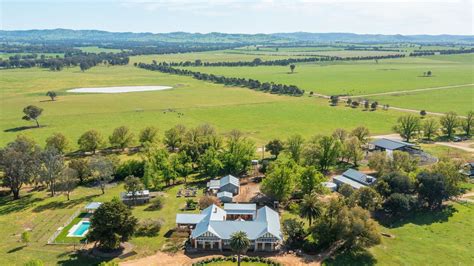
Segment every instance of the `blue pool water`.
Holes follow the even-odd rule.
[[[88,230],[90,226],[90,222],[86,221],[82,221],[81,223],[75,230],[72,234],[74,236],[83,236],[84,233]]]

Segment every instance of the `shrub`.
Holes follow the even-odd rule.
[[[217,197],[211,196],[204,196],[199,199],[199,205],[200,209],[204,209],[208,207],[213,204],[218,205],[216,206],[221,206],[221,202],[220,201]]]
[[[121,180],[130,175],[141,178],[144,176],[144,162],[136,160],[130,160],[123,163],[118,166],[115,175],[116,179],[117,179]]]
[[[161,197],[156,197],[150,201],[150,205],[144,210],[149,211],[153,211],[162,209],[163,205],[163,201]]]
[[[197,202],[192,199],[188,199],[186,202],[186,208],[189,209],[193,210],[196,209],[197,205]]]
[[[140,221],[138,224],[137,229],[135,235],[138,236],[149,236],[147,237],[155,236],[158,234],[163,224],[163,220],[159,219],[150,219],[148,220]]]
[[[24,266],[42,266],[44,265],[43,261],[36,259],[32,259],[34,260],[31,260],[25,263]]]

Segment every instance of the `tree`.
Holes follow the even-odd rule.
[[[361,126],[360,126],[351,131],[351,132],[350,136],[354,136],[355,137],[363,144],[367,144],[368,140],[368,138],[370,135],[368,128]]]
[[[391,194],[394,193],[407,194],[411,194],[413,190],[414,185],[412,180],[409,176],[402,174],[398,172],[393,172],[383,176],[378,181],[375,186],[375,188],[382,196],[387,197]]]
[[[58,152],[63,154],[68,149],[69,145],[69,141],[66,137],[66,136],[61,133],[54,133],[54,134],[47,138],[46,141],[46,149],[56,149]]]
[[[369,212],[357,206],[352,208],[347,207],[343,202],[336,199],[331,199],[328,207],[322,216],[312,228],[312,233],[313,239],[316,239],[319,245],[323,247],[329,247],[338,242],[344,249],[351,251],[355,251],[371,247],[380,243],[381,239],[376,223],[370,218]]]
[[[429,71],[428,70],[426,74],[428,74],[426,75],[430,77],[432,74],[431,70],[430,70]]]
[[[442,126],[444,131],[449,139],[451,139],[452,138],[456,128],[459,124],[459,120],[456,113],[454,112],[447,112],[442,118],[441,116],[440,122]]]
[[[125,126],[120,126],[122,127],[115,128],[111,136],[109,137],[109,141],[112,147],[116,147],[121,149],[124,150],[124,149],[132,144],[134,140],[134,134],[130,132],[129,128]]]
[[[338,192],[345,198],[347,199],[351,197],[354,194],[355,190],[351,186],[347,184],[343,184],[338,188]]]
[[[139,140],[142,145],[143,145],[146,143],[154,143],[158,138],[158,129],[154,127],[146,127],[140,132],[139,136]]]
[[[365,100],[364,103],[364,109],[367,110],[369,109],[370,105],[369,101],[367,100]]]
[[[403,116],[398,119],[398,123],[394,128],[395,131],[400,134],[400,135],[406,142],[410,142],[418,133],[420,129],[420,120],[419,118],[415,116],[410,114],[410,115]]]
[[[380,208],[382,200],[380,194],[374,189],[370,187],[362,187],[354,192],[351,196],[352,198],[350,201],[355,204],[366,210],[370,211],[374,211]]]
[[[304,169],[302,173],[301,172],[300,183],[301,189],[304,195],[308,195],[313,193],[313,192],[317,193],[321,193],[323,192],[323,188],[322,183],[325,179],[323,175],[319,172],[318,172],[314,166],[309,166]]]
[[[416,170],[418,165],[419,159],[413,156],[406,152],[402,151],[397,151],[397,150],[392,153],[392,157],[389,161],[389,170],[392,172],[401,172],[408,173],[412,172]]]
[[[433,209],[441,207],[443,200],[449,199],[449,195],[446,182],[444,176],[438,173],[422,172],[416,176],[416,190],[418,194],[418,198],[422,203],[426,204],[428,208]]]
[[[430,118],[426,120],[425,120],[422,125],[423,131],[424,136],[429,140],[433,140],[431,139],[435,136],[439,130],[440,126],[438,122],[434,118]]]
[[[77,185],[78,181],[78,174],[76,170],[68,167],[64,169],[58,181],[57,187],[58,191],[62,191],[66,193],[67,197],[67,200],[70,200],[70,194],[74,189]]]
[[[251,161],[254,157],[256,148],[254,143],[244,137],[241,137],[241,132],[233,131],[228,138],[226,148],[221,155],[221,159],[223,166],[223,170],[227,173],[238,175],[246,171],[251,165]]]
[[[41,260],[37,259],[34,259],[30,260],[23,265],[24,266],[44,266],[44,262]]]
[[[3,173],[3,177],[1,179],[3,187],[8,187],[13,195],[13,199],[20,199],[20,190],[24,184],[30,183],[39,171],[40,163],[40,148],[31,140],[21,135],[17,136],[16,140],[7,144],[6,147],[0,150],[0,168]]]
[[[114,166],[112,162],[109,158],[100,156],[99,156],[92,158],[89,163],[89,168],[91,171],[92,176],[94,177],[99,184],[100,188],[101,188],[102,194],[105,194],[105,188],[106,184],[110,182],[113,178],[114,170],[115,172]]]
[[[339,97],[336,95],[334,95],[330,97],[330,101],[332,106],[337,106],[339,101]]]
[[[180,147],[183,140],[184,135],[186,131],[185,127],[181,125],[176,125],[176,126],[166,131],[165,132],[165,136],[163,141],[166,146],[167,146],[169,150],[173,151]]]
[[[444,179],[446,186],[447,194],[451,197],[457,196],[462,193],[461,184],[462,182],[466,182],[466,176],[459,171],[462,167],[461,162],[456,161],[450,159],[442,158],[438,163],[434,164],[430,170],[431,173],[436,173],[442,175]]]
[[[283,142],[278,139],[273,139],[275,140],[272,140],[265,145],[265,149],[269,151],[271,155],[275,156],[276,159],[280,153],[284,148],[284,146]]]
[[[383,204],[383,206],[384,210],[391,214],[395,216],[399,216],[409,211],[410,211],[411,207],[410,202],[410,196],[409,196],[405,194],[397,193],[392,193]]]
[[[304,242],[304,240],[306,236],[306,232],[304,228],[304,224],[303,222],[293,218],[291,219],[287,219],[283,221],[283,227],[282,229],[286,236],[285,244],[291,248],[300,248]]]
[[[247,251],[250,246],[250,241],[248,238],[246,233],[242,231],[234,232],[231,236],[230,242],[230,246],[233,252],[237,253],[237,258],[238,266],[240,266],[241,256],[243,254]]]
[[[341,128],[336,128],[332,134],[332,137],[338,140],[342,143],[345,141],[348,135],[347,131],[346,130]]]
[[[52,91],[48,91],[46,94],[46,96],[50,97],[51,99],[51,101],[55,101],[55,99],[57,96],[56,92]]]
[[[200,157],[199,162],[199,168],[202,173],[212,178],[213,179],[218,176],[218,175],[221,171],[223,168],[223,163],[220,161],[219,154],[214,148],[210,148],[206,150],[206,152]]]
[[[82,72],[83,72],[91,67],[86,61],[82,61],[81,63],[80,61],[80,68]]]
[[[29,231],[24,231],[23,233],[22,231],[21,238],[21,242],[28,246],[31,240],[31,235]]]
[[[104,202],[95,212],[91,219],[89,231],[87,238],[90,241],[96,241],[100,249],[107,250],[113,250],[118,248],[121,242],[128,241],[134,233],[137,225],[137,219],[132,214],[130,209],[116,198],[115,198],[110,202]]]
[[[360,160],[362,160],[364,155],[361,146],[362,145],[360,141],[355,137],[351,137],[351,138],[345,140],[344,143],[343,148],[343,152],[348,159],[352,161],[355,167],[357,167]]]
[[[41,164],[40,173],[41,181],[45,182],[49,187],[52,198],[55,194],[56,190],[56,184],[61,174],[65,167],[63,155],[59,153],[56,149],[52,148],[53,149],[47,149],[41,153],[40,157],[41,159]]]
[[[298,175],[298,167],[296,163],[292,160],[285,158],[281,157],[271,164],[267,172],[266,178],[262,181],[261,191],[265,194],[279,201],[284,201],[288,200],[295,186],[295,181]]]
[[[172,154],[170,157],[170,162],[172,166],[178,175],[179,177],[183,177],[186,185],[187,181],[187,176],[192,173],[193,169],[191,158],[184,152],[180,152],[176,154]]]
[[[21,118],[24,120],[29,121],[33,120],[35,121],[38,128],[40,127],[38,120],[38,119],[42,113],[43,109],[39,107],[33,105],[29,105],[23,109],[23,113],[26,114]]]
[[[317,197],[317,194],[306,194],[303,199],[300,206],[300,213],[301,217],[306,218],[308,219],[310,227],[312,225],[312,221],[317,218],[321,216],[323,211],[322,207],[322,203],[320,201]]]
[[[290,69],[291,73],[294,73],[295,67],[297,67],[293,64],[290,64]]]
[[[330,136],[316,136],[311,139],[307,145],[304,150],[303,156],[306,165],[312,165],[316,164],[321,171],[328,171],[330,166],[335,165],[341,153],[341,143],[337,140]]]
[[[389,159],[386,154],[385,152],[378,151],[374,152],[373,152],[369,158],[368,163],[369,168],[375,170],[379,176],[381,176],[387,173],[388,169]]]
[[[298,163],[300,160],[301,155],[303,148],[304,140],[302,136],[297,134],[289,137],[286,142],[286,149],[293,160]]]
[[[136,204],[136,199],[139,192],[143,190],[143,185],[141,181],[138,177],[133,176],[129,176],[125,178],[125,183],[124,187],[127,193],[130,194],[134,205]]]
[[[87,152],[91,152],[95,154],[97,149],[101,148],[104,144],[104,142],[102,136],[98,131],[94,130],[90,130],[81,135],[81,136],[78,141],[78,144],[81,150]]]
[[[466,118],[462,121],[462,127],[466,134],[466,136],[470,137],[472,132],[472,130],[474,123],[474,111],[469,111],[467,114]]]
[[[83,184],[85,179],[92,174],[89,168],[89,163],[88,159],[84,158],[78,158],[76,159],[70,159],[68,167],[75,170],[77,174],[77,178],[79,179],[79,183]]]
[[[201,210],[202,210],[214,204],[214,205],[221,206],[221,202],[220,201],[217,197],[205,195],[206,196],[201,197],[199,200],[198,204]]]

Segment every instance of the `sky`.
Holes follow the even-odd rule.
[[[206,1],[198,0],[95,0],[0,0],[0,27],[4,30],[47,29],[61,28],[74,29],[94,29],[118,32],[150,32],[157,33],[181,31],[190,32],[261,33],[294,32],[302,31],[309,32],[344,32],[374,34],[450,34],[473,35],[473,14],[474,0],[302,0],[210,0]]]

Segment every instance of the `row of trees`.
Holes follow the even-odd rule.
[[[349,61],[368,60],[372,60],[387,59],[404,57],[404,54],[393,54],[395,55],[367,56],[349,57],[329,56],[307,57],[291,58],[271,60],[263,60],[260,58],[256,58],[251,61],[233,61],[211,62],[203,62],[202,60],[198,59],[194,61],[170,62],[163,62],[157,63],[158,65],[167,66],[194,67],[198,66],[213,67],[219,67],[226,66],[224,67],[259,66],[287,66],[291,64],[298,63],[318,62],[339,61]]]
[[[444,55],[455,54],[459,54],[474,53],[474,48],[469,48],[471,49],[458,49],[438,50],[429,50],[415,51],[410,53],[409,56],[428,56],[438,54]]]
[[[66,67],[71,67],[80,66],[82,72],[99,64],[120,65],[127,65],[129,62],[129,57],[127,53],[87,53],[80,51],[73,51],[75,52],[66,53],[64,57],[49,57],[41,56],[40,58],[36,57],[12,56],[7,60],[0,59],[0,68],[28,68],[35,67],[48,68],[54,71],[59,71]]]
[[[278,84],[266,82],[263,83],[258,80],[250,79],[219,76],[213,74],[209,74],[182,69],[175,68],[168,66],[156,64],[150,64],[140,63],[136,66],[146,69],[166,73],[180,75],[191,76],[196,79],[201,80],[232,86],[237,86],[246,87],[251,89],[256,90],[278,94],[283,94],[295,96],[300,96],[304,94],[304,90],[301,89],[294,85],[288,85]]]
[[[393,129],[406,141],[409,142],[420,136],[424,136],[427,140],[431,140],[442,132],[445,134],[448,139],[452,139],[457,131],[458,130],[465,133],[467,137],[471,137],[474,124],[474,112],[470,110],[464,118],[460,118],[455,112],[449,112],[447,113],[439,119],[432,118],[422,119],[426,113],[422,113],[422,118],[414,115],[408,115],[400,117]]]

